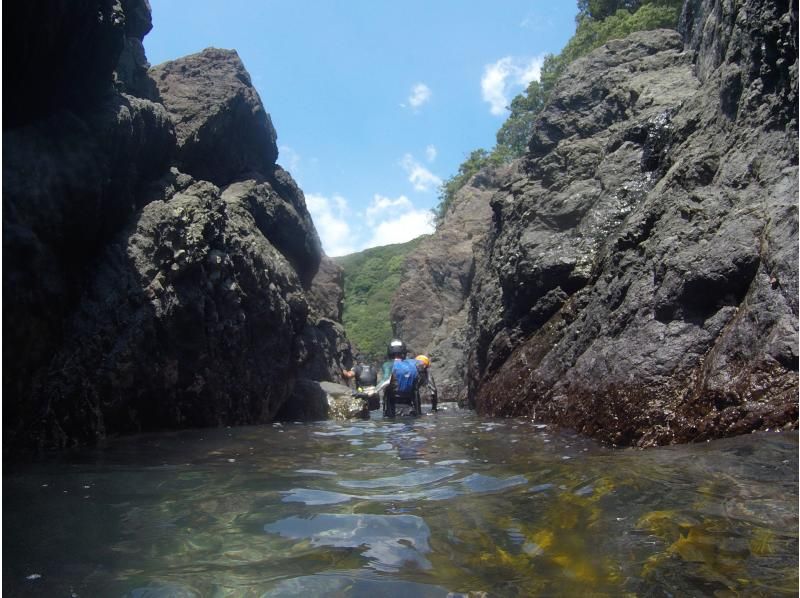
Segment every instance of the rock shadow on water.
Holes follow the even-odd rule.
[[[370,560],[369,566],[379,571],[395,572],[408,563],[422,569],[430,569],[432,564],[422,555],[429,552],[430,529],[422,518],[411,515],[328,514],[318,514],[307,519],[294,516],[286,518],[264,526],[264,532],[278,534],[283,537],[296,540],[309,540],[313,547],[355,548],[363,549],[362,555]]]

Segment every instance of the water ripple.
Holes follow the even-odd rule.
[[[414,470],[408,473],[396,476],[382,478],[363,480],[345,480],[338,482],[341,485],[350,488],[370,488],[393,487],[409,487],[432,483],[445,479],[455,474],[457,470],[447,467],[438,467],[434,466],[429,468]]]
[[[429,540],[430,530],[423,519],[414,515],[320,514],[307,519],[296,517],[289,517],[264,526],[264,531],[292,539],[308,539],[314,547],[367,548],[362,554],[371,560],[369,565],[377,570],[390,572],[395,571],[408,562],[424,569],[430,569],[432,564],[421,554],[430,552]]]

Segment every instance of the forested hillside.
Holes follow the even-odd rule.
[[[426,236],[422,236],[409,242],[372,248],[361,252],[333,259],[344,269],[344,284],[345,294],[343,316],[343,321],[348,337],[357,349],[374,360],[381,360],[385,352],[386,345],[393,333],[389,312],[392,298],[401,281],[402,267],[407,255],[415,249]]]

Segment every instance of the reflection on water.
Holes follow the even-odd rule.
[[[310,539],[312,546],[344,547],[353,548],[365,547],[367,550],[361,554],[370,559],[368,566],[384,571],[397,571],[404,564],[415,565],[423,569],[430,569],[430,563],[421,555],[430,551],[428,543],[430,531],[423,518],[411,515],[322,514],[305,518],[293,516],[264,526],[265,531],[294,539]]]
[[[765,433],[697,445],[647,450],[614,450],[528,420],[482,420],[449,404],[446,410],[410,421],[325,422],[182,432],[117,440],[104,449],[65,456],[4,472],[3,593],[10,596],[243,597],[300,596],[767,596],[798,594],[798,435]]]

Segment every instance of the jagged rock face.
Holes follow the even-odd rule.
[[[144,37],[152,28],[152,19],[150,6],[148,0],[121,0],[125,19],[125,41],[115,71],[115,79],[117,87],[122,91],[126,93],[155,101],[159,101],[157,89],[154,82],[148,75],[150,65],[146,58],[143,42]]]
[[[328,256],[323,254],[318,271],[313,280],[309,295],[309,301],[313,310],[322,317],[341,322],[342,318],[344,297],[344,269]]]
[[[797,310],[797,13],[787,5],[746,1],[736,5],[700,1],[688,3],[682,19],[688,51],[675,32],[646,32],[612,42],[573,64],[560,82],[536,126],[528,155],[492,199],[494,230],[479,261],[470,307],[470,337],[476,342],[469,361],[469,397],[482,413],[530,414],[618,444],[646,445],[703,439],[780,426],[797,427],[798,355]]]
[[[258,175],[254,178],[238,181],[227,186],[222,193],[224,199],[244,204],[253,215],[259,231],[275,245],[293,266],[300,276],[304,287],[309,288],[316,274],[322,256],[320,241],[305,204],[304,196],[288,173],[277,165],[268,180]]]
[[[46,367],[63,338],[66,319],[74,312],[85,289],[87,273],[100,251],[142,205],[141,188],[167,171],[176,145],[172,123],[161,105],[117,91],[113,69],[130,34],[126,29],[128,23],[117,2],[99,0],[69,3],[17,3],[8,6],[5,15],[15,25],[7,30],[8,47],[14,47],[14,60],[8,62],[3,81],[13,90],[4,107],[3,132],[3,278],[4,352],[3,356],[4,422],[6,446],[42,417],[41,408],[31,397],[37,374]],[[147,8],[146,2],[130,1],[129,6]]]
[[[283,257],[259,231],[253,215],[241,201],[221,199],[218,187],[174,172],[164,184],[164,200],[151,202],[140,212],[131,229],[123,231],[102,257],[102,265],[71,324],[67,339],[48,370],[41,397],[50,445],[92,440],[93,435],[201,425],[229,425],[270,421],[290,392],[296,366],[290,347],[305,325],[308,308],[298,276]],[[72,417],[75,404],[84,404],[84,418]]]
[[[220,186],[228,184],[250,171],[270,173],[278,155],[276,142],[277,136],[269,116],[266,112],[237,53],[233,51],[210,48],[199,53],[153,67],[149,74],[156,83],[161,100],[175,123],[178,145],[178,168],[197,178],[210,181]]]
[[[147,0],[99,1],[14,5],[15,28],[23,32],[18,61],[4,73],[4,83],[18,91],[4,116],[3,206],[4,449],[30,445],[62,446],[90,442],[111,434],[178,427],[270,421],[290,395],[301,368],[329,380],[338,372],[349,347],[341,329],[310,312],[306,295],[320,263],[320,244],[299,189],[288,173],[276,165],[275,132],[235,52],[212,50],[158,68],[166,109],[153,80],[149,78],[141,40],[151,26]],[[42,89],[42,79],[31,81],[31,70],[52,72],[52,88]],[[324,340],[325,367],[309,358],[318,339]],[[193,108],[188,99],[196,92],[201,101]],[[181,173],[178,164],[190,167],[193,176]]]
[[[463,382],[466,372],[466,355],[469,349],[463,329],[467,322],[466,301],[470,293],[475,268],[474,245],[481,242],[490,229],[492,214],[489,201],[501,179],[508,175],[508,167],[479,172],[459,192],[435,234],[421,242],[417,249],[407,257],[403,267],[403,278],[393,298],[390,313],[396,335],[405,341],[411,351],[428,355],[431,359],[434,376],[441,396],[448,400],[454,400],[463,394]]]
[[[538,122],[519,176],[511,176],[493,198],[494,230],[471,297],[470,332],[477,341],[470,357],[470,398],[482,413],[528,413],[619,444],[643,445],[696,440],[779,426],[797,427],[797,115],[796,9],[757,2],[740,2],[735,11],[726,4],[700,1],[687,4],[683,20],[688,52],[674,32],[647,32],[608,44],[570,66]]]
[[[310,323],[299,337],[296,349],[300,365],[300,376],[308,379],[330,381],[346,384],[347,380],[342,375],[343,369],[350,369],[353,364],[352,348],[341,323],[344,297],[344,270],[327,256],[323,255],[319,270],[313,280],[310,290],[306,293],[310,308]],[[298,388],[292,403],[302,403],[305,399],[305,388]]]
[[[290,175],[274,163],[278,154],[276,142],[277,135],[245,68],[235,51],[207,49],[202,52],[156,66],[149,71],[158,88],[158,94],[174,123],[177,137],[177,165],[181,171],[224,187],[224,197],[236,196],[249,203],[259,228],[286,257],[300,274],[304,285],[309,287],[321,258],[321,244],[306,206],[304,196]]]

